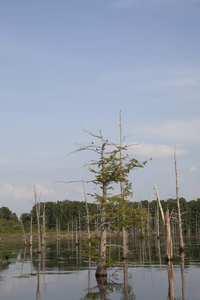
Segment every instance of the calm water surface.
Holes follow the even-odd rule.
[[[131,255],[128,264],[117,269],[112,269],[108,271],[108,279],[97,282],[95,278],[95,265],[91,264],[90,273],[88,270],[88,258],[81,256],[81,249],[70,241],[64,240],[47,242],[44,253],[38,256],[36,252],[35,248],[25,247],[19,242],[2,242],[0,246],[0,281],[1,299],[12,300],[34,299],[39,300],[49,299],[47,300],[58,300],[63,299],[76,300],[85,299],[142,300],[146,299],[151,300],[170,299],[193,300],[200,299],[200,261],[199,257],[200,243],[197,239],[185,240],[186,246],[186,250],[185,257],[180,257],[177,248],[173,249],[175,254],[173,265],[166,265],[164,260],[165,246],[162,242],[153,240],[149,241],[145,240],[133,241],[130,244]],[[121,257],[120,250],[116,249],[109,255],[115,255],[119,260]]]

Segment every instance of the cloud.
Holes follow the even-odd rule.
[[[154,127],[150,129],[151,133],[156,134],[154,135],[165,137],[163,138],[173,139],[176,143],[180,143],[182,142],[187,143],[191,142],[199,144],[200,140],[199,136],[200,128],[200,119],[194,119],[196,120],[188,121],[170,121],[165,124],[166,125]]]
[[[0,189],[0,195],[3,199],[4,198],[12,199],[13,201],[23,199],[33,199],[33,188],[31,188],[24,186],[15,186],[8,182],[5,182]],[[42,196],[48,196],[54,194],[54,190],[52,189],[48,189],[45,187],[41,185],[37,185],[36,188],[36,190],[38,194],[42,194]]]
[[[23,186],[19,187],[17,186],[13,186],[11,183],[7,182],[6,184],[5,182],[0,190],[0,193],[1,197],[16,199],[16,200],[21,199],[29,198],[33,192],[28,189],[27,187]]]
[[[192,166],[191,168],[190,166],[189,172],[192,173],[196,171],[198,169],[194,166]]]
[[[155,158],[172,157],[174,154],[174,147],[168,145],[160,144],[139,144],[129,148],[129,153],[135,156],[141,156],[146,158],[149,159],[150,157]],[[186,154],[186,152],[183,148],[182,150],[182,145],[178,145],[178,147],[176,150],[176,154],[177,156],[181,156]]]

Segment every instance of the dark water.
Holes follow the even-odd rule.
[[[97,282],[95,278],[95,264],[91,264],[90,272],[88,272],[88,258],[81,256],[81,249],[70,241],[64,240],[47,242],[44,252],[39,257],[36,251],[36,247],[31,248],[29,247],[25,248],[20,242],[14,241],[2,242],[0,246],[0,283],[1,299],[11,300],[32,299],[41,300],[46,299],[51,300],[67,299],[71,300],[88,299],[109,299],[142,300],[146,299],[150,300],[171,299],[194,300],[200,299],[200,243],[198,239],[190,239],[185,240],[186,246],[185,256],[179,256],[178,247],[174,249],[174,260],[173,264],[167,266],[164,259],[165,255],[165,247],[164,243],[156,240],[139,240],[130,242],[130,258],[127,265],[122,265],[117,268],[109,269],[108,274],[107,282],[104,280]],[[109,254],[121,260],[121,250],[116,248]]]

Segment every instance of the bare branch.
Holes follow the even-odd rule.
[[[84,129],[84,133],[85,132],[96,138],[102,139],[101,130],[100,132],[100,136],[94,134]]]
[[[85,182],[84,183],[94,182],[94,180],[84,181],[86,180],[77,180],[75,181],[66,181],[68,182],[64,181],[54,181],[56,182],[68,184],[69,183],[74,183],[83,182],[81,183]]]
[[[154,186],[156,193],[157,198],[160,210],[162,217],[163,222],[165,225],[165,219],[164,214],[160,200],[157,188],[154,180]]]

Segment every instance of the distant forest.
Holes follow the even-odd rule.
[[[79,230],[86,231],[86,207],[84,202],[65,200],[64,201],[50,202],[45,202],[46,226],[47,232],[55,231],[58,224],[61,231],[64,232],[75,230],[78,225]],[[18,218],[16,214],[12,212],[6,207],[0,207],[0,232],[1,234],[22,232],[21,220],[22,220],[27,234],[30,230],[31,214],[33,219],[33,228],[36,228],[36,210],[34,205],[31,212],[22,214],[20,220]],[[182,216],[182,226],[184,234],[188,234],[197,235],[200,231],[200,197],[196,200],[187,201],[183,198],[180,198],[180,205]],[[149,202],[146,200],[138,202],[129,202],[130,206],[135,209],[139,209],[149,211],[150,217],[150,228],[151,232],[155,232],[155,220],[158,220],[157,213],[157,201],[155,200]],[[168,209],[173,212],[172,224],[176,231],[178,224],[176,221],[176,217],[177,207],[175,199],[169,199],[167,200],[161,200],[162,205],[164,212]],[[98,205],[94,203],[88,203],[88,207],[90,215],[90,222],[91,230],[95,230],[98,226]],[[142,220],[138,220],[137,228],[144,226],[144,222]],[[163,231],[163,224],[160,216],[160,231]],[[41,209],[41,214],[43,211],[44,203],[40,203]],[[143,228],[145,235],[146,228]]]

